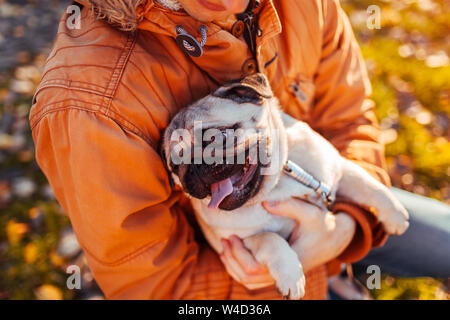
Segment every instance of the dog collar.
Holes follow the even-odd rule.
[[[289,160],[285,164],[283,168],[283,172],[294,179],[308,187],[316,191],[321,197],[329,210],[334,200],[331,194],[331,191],[328,186],[327,186],[320,181],[316,179],[302,168],[300,166]]]

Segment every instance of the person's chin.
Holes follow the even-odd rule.
[[[220,21],[225,20],[232,15],[232,13],[226,12],[222,12],[218,13],[213,11],[210,13],[207,12],[207,10],[203,10],[203,12],[199,12],[189,13],[188,11],[188,14],[197,20],[204,23],[209,23],[215,21]]]
[[[184,10],[192,17],[197,20],[204,23],[208,23],[214,21],[220,21],[225,19],[234,14],[228,11],[218,11],[210,10],[206,8],[199,3],[195,5],[191,4],[190,6],[184,6]]]

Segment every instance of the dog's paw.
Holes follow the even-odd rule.
[[[384,229],[388,234],[395,235],[400,235],[404,233],[408,229],[409,225],[409,217],[408,213],[404,207],[400,205],[401,206],[397,206],[397,210],[389,212],[388,214],[379,214],[378,218],[382,224]]]
[[[303,273],[302,268],[300,266],[294,270],[294,268],[290,268],[291,270],[284,270],[280,272],[275,275],[271,275],[274,277],[278,291],[285,299],[294,300],[299,300],[304,296],[305,292],[305,277]]]

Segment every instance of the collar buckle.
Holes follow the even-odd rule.
[[[293,162],[288,160],[283,168],[283,172],[297,181],[310,188],[317,192],[328,209],[330,209],[334,201],[330,188],[315,178],[298,165]]]

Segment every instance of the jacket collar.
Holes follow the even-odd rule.
[[[245,60],[251,58],[247,45],[244,41],[233,36],[230,31],[232,26],[236,21],[236,17],[232,16],[225,21],[215,21],[207,23],[203,23],[193,18],[183,11],[174,11],[166,8],[155,1],[149,0],[146,6],[139,11],[138,14],[142,20],[138,25],[138,29],[144,30],[171,37],[175,39],[177,35],[175,28],[179,25],[183,27],[187,32],[198,39],[200,38],[199,30],[200,26],[204,25],[208,28],[207,35],[207,39],[203,55],[198,58],[192,58],[192,61],[201,69],[220,84],[230,80],[242,77],[242,73],[241,69]],[[262,34],[257,40],[257,58],[260,70],[264,68],[265,60],[269,60],[276,53],[274,48],[264,48],[266,42],[271,38],[281,33],[281,24],[272,0],[262,0],[260,5],[254,10],[255,14],[259,16],[259,24]]]
[[[246,59],[253,58],[244,40],[234,37],[231,32],[232,25],[236,22],[236,18],[232,16],[225,21],[215,21],[208,23],[203,23],[191,17],[184,11],[174,11],[164,7],[153,0],[148,0],[144,6],[137,8],[137,14],[140,22],[137,26],[138,29],[167,36],[175,39],[177,35],[175,28],[179,25],[190,34],[198,39],[200,38],[199,31],[200,26],[204,25],[208,28],[206,45],[202,56],[198,58],[192,58],[193,62],[219,84],[242,77],[242,67]],[[280,20],[272,0],[262,0],[260,4],[254,11],[255,15],[259,16],[259,26],[263,34],[257,38],[257,61],[260,72],[265,73],[264,65],[276,56],[277,48],[273,45],[269,45],[269,40],[282,32]],[[75,0],[85,6],[90,7],[89,0]]]
[[[164,34],[176,37],[175,26],[180,25],[189,32],[196,33],[201,25],[206,25],[208,28],[208,36],[223,30],[223,27],[229,26],[231,22],[237,21],[234,17],[230,17],[227,21],[215,21],[207,23],[203,23],[194,19],[184,11],[174,11],[164,7],[154,0],[148,0],[147,5],[142,8],[138,8],[138,15],[143,21],[138,25],[138,29],[147,30],[156,33]],[[260,14],[260,27],[264,31],[261,42],[281,32],[281,26],[279,18],[272,0],[262,0],[260,6],[254,10],[255,14]]]

